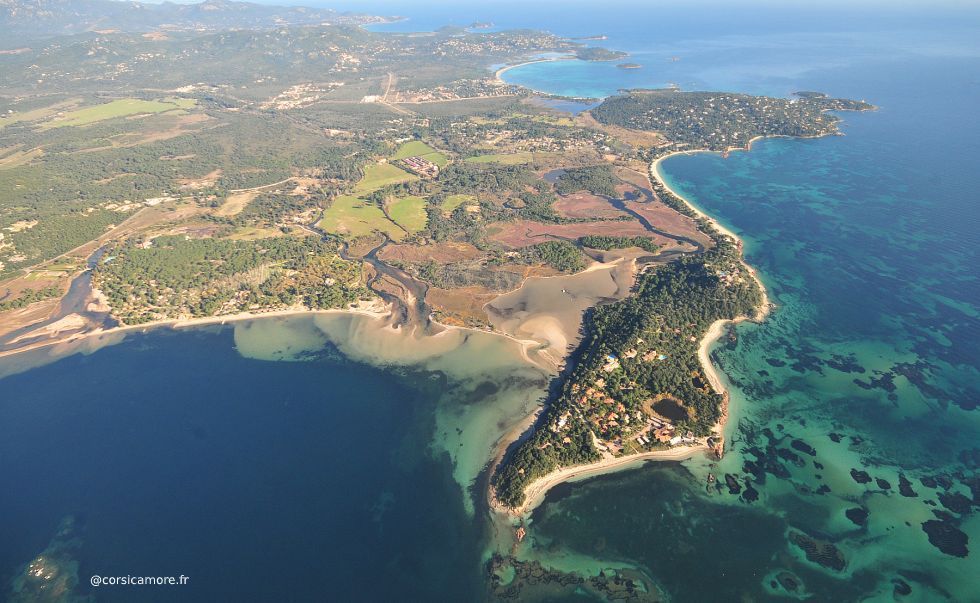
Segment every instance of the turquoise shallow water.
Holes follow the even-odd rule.
[[[758,268],[779,308],[766,324],[740,326],[737,346],[716,346],[712,356],[731,384],[734,412],[727,431],[733,448],[721,463],[692,459],[682,469],[660,466],[595,479],[553,494],[533,516],[534,555],[545,558],[564,550],[641,563],[681,600],[787,597],[852,600],[980,600],[975,578],[980,572],[978,502],[980,367],[980,284],[977,267],[977,206],[980,124],[970,116],[980,89],[980,61],[953,49],[955,38],[930,52],[895,60],[885,55],[825,56],[819,67],[794,75],[733,70],[709,87],[739,90],[812,89],[865,98],[881,107],[876,113],[842,115],[847,136],[804,141],[781,139],[760,141],[748,153],[679,155],[662,163],[662,174],[674,188],[745,237],[748,261]],[[563,77],[549,63],[510,73],[548,89]],[[581,66],[594,91],[616,87],[593,66]],[[572,78],[567,94],[582,94],[578,79]],[[820,44],[839,54],[848,44]],[[719,480],[707,487],[709,473]]]

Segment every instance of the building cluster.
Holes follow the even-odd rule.
[[[673,424],[666,420],[658,417],[649,417],[647,421],[647,429],[644,430],[635,438],[639,444],[646,446],[650,445],[652,441],[656,441],[662,444],[666,444],[671,446],[696,444],[698,440],[690,430],[680,433],[678,429]]]
[[[509,85],[493,78],[457,80],[447,84],[424,88],[400,91],[396,93],[394,102],[403,103],[419,103],[458,100],[465,99],[513,96],[522,92],[520,87]]]
[[[732,94],[698,98],[696,102],[686,102],[688,98],[681,96],[681,102],[670,102],[661,104],[647,111],[643,117],[652,129],[664,132],[670,139],[691,144],[699,148],[720,149],[745,146],[755,136],[780,134],[805,135],[825,134],[835,121],[823,115],[821,109],[810,104],[765,97]]]
[[[259,108],[266,109],[286,110],[307,107],[319,101],[328,93],[342,86],[344,82],[328,82],[326,83],[307,83],[291,86],[271,99],[261,104]]]
[[[584,151],[588,152],[596,149],[601,140],[601,135],[594,131],[569,127],[544,127],[536,128],[533,134],[527,131],[527,124],[516,124],[512,126],[501,120],[487,123],[470,121],[452,123],[453,137],[463,146],[494,153],[520,153],[524,152],[545,153]]]
[[[634,345],[617,353],[610,353],[604,356],[593,377],[585,382],[571,384],[572,407],[551,423],[550,430],[559,435],[570,428],[569,421],[577,419],[585,423],[595,436],[594,444],[602,453],[617,455],[626,452],[659,447],[669,447],[696,444],[700,441],[691,430],[682,430],[671,421],[654,410],[655,405],[665,394],[640,402],[631,396],[637,387],[636,383],[622,377],[623,362],[658,363],[668,359],[669,353],[648,347],[643,338],[637,338]],[[671,336],[686,340],[692,339],[686,329],[672,328],[667,331]],[[681,408],[685,405],[679,400],[670,398]],[[565,438],[565,445],[572,441]]]
[[[729,93],[682,92],[675,89],[632,93],[606,104],[595,113],[599,121],[641,130],[652,130],[662,133],[672,144],[674,151],[689,148],[721,151],[744,147],[754,138],[762,136],[818,136],[836,132],[837,117],[827,114],[828,110],[845,108],[862,109],[871,105],[837,99],[813,98],[790,99]]]
[[[497,56],[504,54],[551,50],[568,50],[574,47],[571,43],[559,37],[547,33],[529,32],[506,32],[486,34],[476,34],[450,37],[437,44],[433,52],[437,56],[456,56],[462,54]]]
[[[401,160],[401,165],[410,171],[424,178],[436,178],[439,173],[439,166],[428,160],[418,156],[413,156]]]

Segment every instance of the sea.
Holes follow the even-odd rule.
[[[980,601],[980,257],[980,5],[963,3],[600,3],[576,1],[531,3],[333,3],[341,9],[407,16],[405,20],[371,29],[404,32],[491,21],[493,29],[539,28],[625,52],[639,70],[573,60],[526,65],[506,72],[506,81],[571,99],[601,98],[629,88],[667,87],[787,96],[804,89],[865,100],[878,107],[874,112],[841,113],[843,137],[758,140],[747,153],[675,155],[661,164],[661,175],[673,188],[744,238],[747,261],[757,268],[777,308],[763,324],[743,323],[710,354],[732,393],[725,459],[657,463],[560,486],[533,512],[518,557],[591,575],[613,567],[639,567],[672,601]],[[429,342],[381,328],[366,316],[274,318],[197,330],[158,330],[32,359],[33,369],[0,359],[0,428],[0,581],[4,594],[39,554],[65,574],[72,594],[110,601],[465,601],[486,599],[485,560],[496,538],[482,496],[484,469],[498,438],[516,427],[544,396],[550,376],[520,360],[511,341],[485,334],[457,333]],[[189,576],[188,584],[169,586],[91,586],[91,576]]]

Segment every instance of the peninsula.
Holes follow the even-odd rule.
[[[678,152],[747,150],[752,140],[767,136],[819,136],[836,134],[839,119],[828,111],[873,109],[869,104],[808,93],[795,100],[704,92],[688,93],[672,90],[634,91],[609,99],[589,113],[599,122],[613,128],[656,130],[666,141],[647,152],[655,199],[697,222],[699,229],[711,238],[711,248],[663,266],[654,267],[639,277],[634,295],[623,301],[596,309],[587,322],[585,340],[572,357],[575,364],[531,433],[495,470],[490,495],[495,507],[522,516],[534,507],[549,488],[565,480],[602,472],[642,459],[677,459],[700,449],[723,455],[722,427],[727,414],[728,397],[708,358],[708,346],[720,336],[725,322],[764,318],[771,308],[763,284],[742,258],[742,241],[669,188],[658,171],[660,161]]]

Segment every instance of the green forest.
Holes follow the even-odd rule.
[[[46,287],[38,290],[30,289],[23,290],[16,299],[8,300],[0,297],[0,311],[23,308],[32,303],[61,296],[62,292],[60,288],[54,287]]]
[[[316,309],[343,308],[370,295],[362,285],[359,264],[341,259],[331,244],[315,238],[280,237],[250,241],[219,239],[186,239],[180,235],[154,238],[149,245],[128,242],[110,250],[95,272],[95,285],[107,295],[115,317],[125,324],[135,324],[181,316],[198,317],[238,312],[255,308],[271,309],[300,305]]]
[[[641,236],[635,236],[631,237],[625,236],[597,235],[588,235],[579,238],[579,243],[585,247],[600,250],[622,249],[632,247],[637,247],[652,253],[658,251],[661,247],[648,238]]]
[[[585,257],[581,250],[573,244],[566,241],[548,241],[520,249],[523,261],[530,264],[545,264],[561,272],[576,272],[585,268]]]
[[[608,165],[604,165],[592,166],[565,170],[558,178],[556,184],[556,189],[559,194],[565,195],[584,190],[594,194],[609,197],[618,197],[615,187],[619,182]]]

